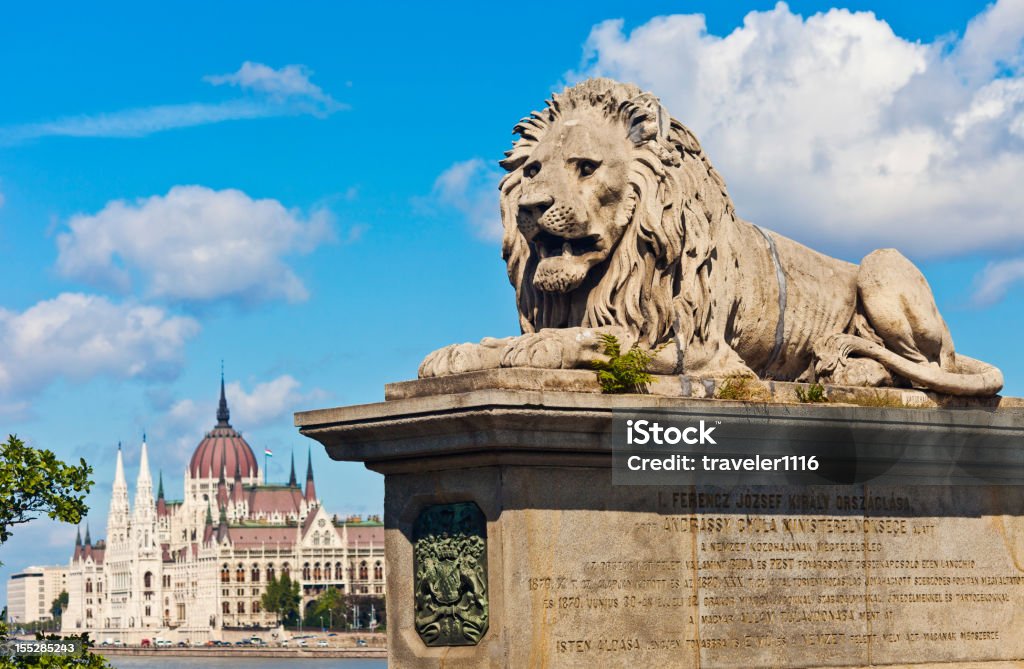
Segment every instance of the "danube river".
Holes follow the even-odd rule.
[[[116,669],[148,669],[152,667],[160,669],[240,669],[244,668],[265,669],[386,669],[388,663],[383,659],[359,659],[283,658],[219,657],[193,657],[116,656],[107,658]]]

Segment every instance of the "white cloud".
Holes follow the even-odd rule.
[[[232,382],[227,384],[225,392],[234,420],[244,421],[243,425],[253,428],[264,426],[290,415],[308,402],[321,399],[326,396],[323,391],[316,389],[306,392],[300,391],[301,383],[286,373],[270,381],[259,383],[252,387],[251,392],[246,392],[240,382]]]
[[[321,103],[326,111],[340,109],[346,107],[324,92],[321,88],[310,81],[311,71],[303,65],[287,65],[277,70],[264,64],[245,61],[236,73],[206,76],[204,80],[214,85],[230,85],[263,93],[277,100],[304,98]]]
[[[1024,0],[1001,0],[974,19],[959,43],[906,41],[872,13],[835,9],[803,19],[781,2],[771,11],[749,13],[739,27],[725,37],[707,33],[703,15],[679,15],[654,18],[626,35],[622,21],[607,21],[592,28],[580,72],[568,73],[569,81],[599,75],[634,82],[659,96],[672,114],[694,130],[729,187],[741,217],[838,254],[855,256],[874,248],[893,245],[914,254],[944,256],[1024,245],[1024,187],[1024,80],[1021,76]]]
[[[200,186],[175,186],[164,196],[153,196],[132,202],[114,200],[94,215],[74,215],[68,223],[69,231],[58,235],[57,270],[64,276],[126,291],[136,282],[141,282],[147,295],[171,300],[202,301],[229,298],[251,303],[271,299],[304,300],[309,296],[304,285],[284,260],[285,255],[310,252],[319,244],[334,239],[331,215],[322,209],[305,217],[272,199],[254,199],[235,189],[216,191]]]
[[[498,186],[502,173],[497,167],[479,158],[471,159],[454,163],[440,174],[435,181],[430,199],[433,205],[454,210],[460,214],[479,237],[486,239],[500,239],[502,235],[499,207],[499,199]]]
[[[173,316],[156,307],[128,303],[116,304],[101,296],[73,293],[64,293],[53,299],[40,302],[20,313],[0,309],[0,349],[5,353],[0,360],[0,405],[16,408],[24,399],[58,378],[79,382],[103,375],[117,378],[170,379],[181,369],[184,343],[199,331],[199,325],[192,318]]]
[[[983,306],[995,303],[1002,299],[1013,284],[1024,282],[1024,258],[1006,260],[991,263],[975,278],[975,288],[973,299],[976,304]]]
[[[120,110],[114,112],[63,117],[53,120],[0,127],[0,145],[10,145],[38,138],[53,136],[78,137],[139,137],[167,130],[238,120],[308,114],[321,117],[348,107],[332,98],[309,80],[309,72],[301,65],[289,65],[277,70],[263,64],[246,61],[237,73],[206,76],[204,80],[214,85],[232,84],[252,94],[244,98],[228,100],[217,103],[182,103]]]

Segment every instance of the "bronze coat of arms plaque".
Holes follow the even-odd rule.
[[[428,506],[421,511],[413,527],[415,623],[417,632],[427,646],[451,646],[476,645],[487,631],[489,613],[487,583],[486,520],[480,508],[473,502],[458,503]]]

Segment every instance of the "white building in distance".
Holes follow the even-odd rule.
[[[21,572],[10,576],[8,584],[8,621],[16,625],[48,620],[52,619],[51,609],[54,601],[67,587],[68,567],[59,565],[51,566],[30,566]]]
[[[384,530],[378,518],[351,517],[343,521],[325,511],[317,498],[312,466],[308,462],[304,489],[297,483],[293,458],[287,485],[263,485],[256,457],[246,440],[232,427],[222,379],[217,424],[197,446],[184,476],[184,500],[165,500],[161,475],[155,500],[145,438],[142,444],[134,501],[131,505],[119,446],[105,541],[93,543],[87,527],[85,542],[77,541],[68,571],[69,603],[61,621],[63,634],[89,632],[93,638],[117,637],[129,643],[155,637],[198,642],[223,637],[223,631],[274,627],[277,622],[276,614],[262,610],[261,598],[269,579],[287,573],[300,584],[304,604],[312,601],[327,588],[336,588],[346,595],[385,595]]]

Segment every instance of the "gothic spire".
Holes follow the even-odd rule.
[[[87,527],[84,541],[84,545],[89,546],[91,546],[91,540],[90,531],[88,523],[87,522]]]
[[[289,482],[289,487],[297,487],[297,482],[295,470],[294,454],[294,450],[292,450],[291,457],[291,468]]]
[[[164,491],[162,477],[162,469],[159,470],[159,475],[158,492],[157,496],[158,500],[164,499]]]
[[[228,427],[229,425],[230,414],[226,399],[225,390],[223,364],[222,360],[221,367],[221,374],[220,397],[217,415],[217,427]]]
[[[80,525],[77,529],[76,536],[76,541],[75,543],[76,547],[80,547],[82,544],[82,538],[81,534]]]
[[[307,502],[312,503],[316,501],[316,495],[311,459],[311,447],[308,452],[307,467],[306,481],[305,498]]]

